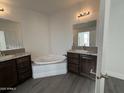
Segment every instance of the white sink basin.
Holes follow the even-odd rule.
[[[3,61],[11,59],[15,56],[13,55],[9,55],[5,56],[2,56],[0,57],[0,61]]]

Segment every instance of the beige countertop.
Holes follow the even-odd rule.
[[[83,50],[70,50],[67,52],[71,53],[75,53],[82,54],[90,55],[97,56],[97,53],[91,51]]]
[[[2,62],[10,60],[15,59],[26,56],[31,55],[30,53],[18,53],[16,54],[4,56],[1,56],[0,58],[0,62]]]

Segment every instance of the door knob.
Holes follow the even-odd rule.
[[[102,79],[103,78],[108,79],[109,77],[107,73],[106,74],[102,74],[101,72],[100,76],[97,76],[97,79]]]

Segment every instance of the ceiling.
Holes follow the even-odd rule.
[[[43,12],[49,14],[59,11],[60,11],[67,8],[71,7],[77,4],[82,2],[83,1],[85,0],[0,0],[0,2],[7,4],[14,5],[16,6],[25,8],[40,12]]]

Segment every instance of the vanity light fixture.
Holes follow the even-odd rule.
[[[82,18],[81,17],[89,15],[91,13],[88,11],[82,11],[84,12],[80,12],[80,15],[79,13],[78,18]]]
[[[0,8],[0,12],[4,12],[4,8]]]

